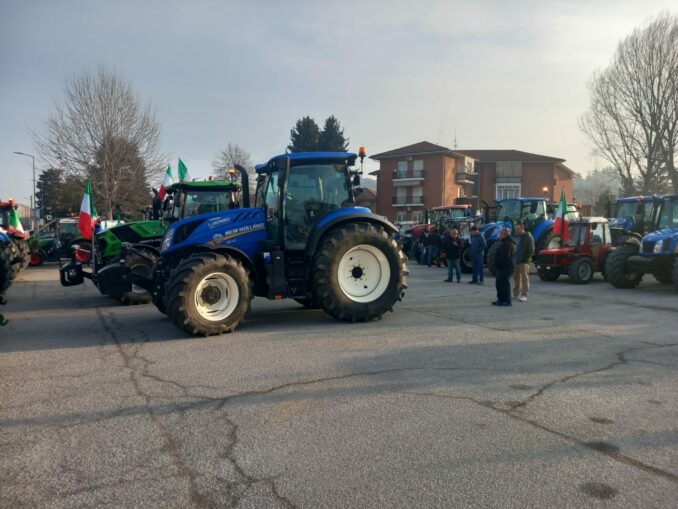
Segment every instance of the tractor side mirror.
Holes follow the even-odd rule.
[[[361,182],[360,181],[360,176],[356,174],[353,178],[352,181],[352,185],[355,187],[359,187]]]

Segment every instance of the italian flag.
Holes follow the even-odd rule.
[[[569,240],[569,226],[566,218],[567,210],[567,204],[564,189],[561,194],[560,202],[556,213],[555,222],[553,231],[555,235],[559,236],[563,241]]]
[[[173,184],[173,180],[171,172],[171,168],[169,164],[160,186],[158,193],[160,200],[163,201],[166,196],[166,191],[169,186]]]
[[[178,165],[178,173],[180,182],[187,181],[192,181],[193,177],[183,161],[179,158]]]
[[[16,207],[12,203],[11,212],[9,218],[9,227],[24,234],[24,230],[18,215]]]
[[[94,228],[94,222],[96,217],[96,213],[92,205],[91,190],[91,185],[89,180],[87,180],[81,204],[78,223],[78,228],[84,239],[91,239]]]

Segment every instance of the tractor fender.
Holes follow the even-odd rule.
[[[309,237],[306,248],[306,255],[313,258],[320,240],[326,232],[339,225],[359,221],[375,224],[383,227],[388,233],[393,234],[397,233],[398,229],[388,220],[378,215],[369,212],[369,209],[363,209],[367,212],[345,212],[337,214],[332,214],[333,217],[326,217],[319,221]],[[350,209],[339,209],[342,210],[352,210]]]
[[[166,260],[184,259],[196,253],[209,252],[225,254],[237,259],[244,265],[257,285],[264,279],[254,262],[245,252],[235,247],[228,245],[223,245],[217,246],[206,244],[195,244],[182,247],[162,256]]]
[[[552,230],[555,223],[551,220],[544,220],[539,222],[533,231],[532,234],[536,244],[539,245],[539,242],[543,237],[545,235]]]

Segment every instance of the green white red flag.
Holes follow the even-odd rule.
[[[180,182],[189,181],[189,182],[193,180],[193,177],[183,161],[179,158],[178,165],[178,172],[179,180]]]
[[[84,239],[91,239],[96,217],[96,213],[92,204],[91,189],[91,185],[89,180],[87,180],[81,204],[78,223],[78,228]]]
[[[168,187],[173,184],[173,180],[171,172],[171,168],[169,164],[160,186],[158,193],[158,195],[161,201],[165,200],[166,192]]]
[[[24,230],[18,215],[17,210],[13,203],[12,204],[11,210],[9,218],[9,226],[15,230],[23,233]]]
[[[553,231],[554,235],[558,236],[564,241],[569,240],[569,227],[568,222],[566,218],[567,210],[567,204],[564,189],[561,194],[560,202],[556,213],[555,222]]]

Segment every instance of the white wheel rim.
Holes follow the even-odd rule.
[[[239,298],[239,291],[238,286],[234,278],[225,273],[219,272],[215,272],[204,276],[197,286],[194,295],[194,301],[196,309],[201,318],[213,322],[222,321],[232,314],[238,304]]]
[[[590,266],[586,263],[582,263],[579,268],[579,277],[584,280],[588,280],[590,276],[592,271]]]
[[[362,244],[354,247],[344,254],[339,263],[338,270],[338,283],[344,295],[355,302],[364,303],[372,302],[379,298],[387,289],[391,275],[390,265],[384,253],[374,246]]]

